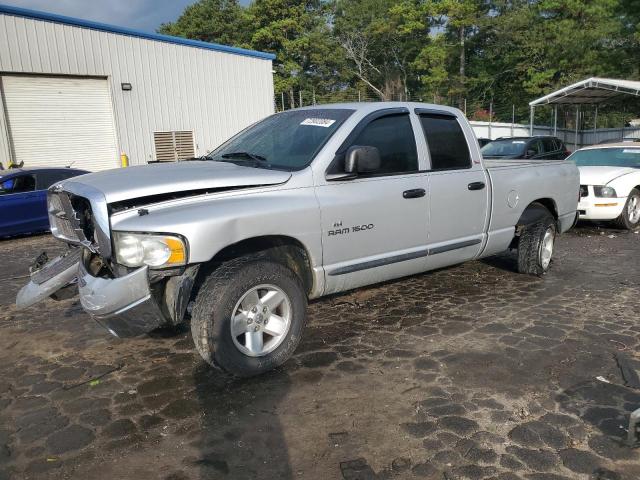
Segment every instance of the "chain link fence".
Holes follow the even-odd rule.
[[[556,112],[553,108],[536,108],[533,123],[533,133],[537,135],[554,135],[576,148],[607,139],[619,139],[638,134],[640,121],[633,120],[640,118],[640,108],[631,108],[628,104],[622,108],[614,106],[600,108],[598,113],[583,107],[577,117],[575,105],[560,106]],[[407,92],[388,96],[384,101],[410,101],[432,103],[459,108],[470,121],[477,136],[492,139],[501,137],[528,136],[530,132],[530,111],[527,99],[519,103],[499,102],[484,98],[469,98],[455,99],[451,98],[414,96]],[[302,90],[276,93],[274,97],[274,107],[277,112],[305,106],[339,103],[372,102],[383,101],[377,93],[368,88],[347,88],[337,91],[320,94],[314,91]]]

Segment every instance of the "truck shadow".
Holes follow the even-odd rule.
[[[194,369],[193,381],[201,415],[201,427],[197,439],[192,443],[200,452],[200,456],[190,463],[199,470],[199,477],[203,480],[218,478],[247,479],[288,479],[293,477],[290,465],[288,448],[282,425],[279,418],[280,404],[291,388],[291,381],[286,370],[277,370],[251,379],[237,379],[224,374],[203,362]]]

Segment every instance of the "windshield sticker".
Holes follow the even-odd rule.
[[[334,124],[337,121],[332,119],[318,118],[308,118],[303,121],[302,121],[300,125],[315,126],[317,126],[327,128]]]
[[[513,144],[523,144],[526,142],[524,141],[512,141]]]
[[[640,149],[625,149],[624,148],[623,153],[627,153],[640,154]]]

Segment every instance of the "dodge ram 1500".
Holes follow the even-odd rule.
[[[70,246],[68,253],[38,269],[17,297],[18,307],[26,307],[59,291],[78,290],[83,309],[116,336],[138,335],[164,325],[177,325],[189,317],[196,349],[208,363],[240,376],[256,375],[280,365],[292,355],[305,328],[307,300],[516,249],[518,271],[541,276],[550,268],[556,236],[572,227],[579,197],[579,174],[575,165],[569,161],[483,160],[472,128],[458,109],[419,103],[360,103],[308,107],[275,114],[243,130],[206,156],[187,162],[130,167],[91,174],[57,183],[48,191],[48,209],[53,235]]]

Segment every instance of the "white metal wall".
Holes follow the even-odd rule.
[[[197,155],[204,154],[244,127],[274,112],[272,66],[270,60],[151,40],[0,13],[0,73],[6,72],[107,77],[111,87],[120,150],[127,152],[132,164],[142,164],[154,158],[153,131],[193,130]],[[0,154],[8,155],[6,139],[0,139]],[[123,91],[120,83],[132,83],[132,91]],[[4,136],[4,129],[0,128],[0,136]]]
[[[473,129],[478,138],[485,138],[496,139],[501,137],[522,136],[529,136],[529,125],[492,122],[470,121]],[[634,127],[616,128],[615,129],[579,130],[577,140],[577,148],[584,146],[595,144],[604,140],[616,139],[617,140],[628,137],[640,137],[640,128]],[[562,140],[571,151],[575,148],[576,140],[575,130],[557,128],[555,135]],[[534,125],[534,135],[554,135],[554,127],[546,126]]]

